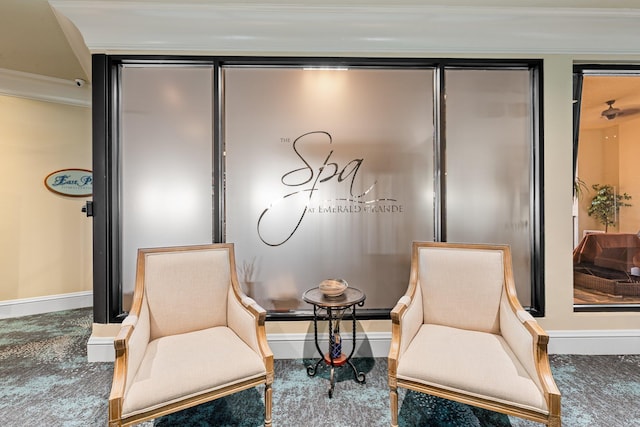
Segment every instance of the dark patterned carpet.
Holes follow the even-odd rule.
[[[87,363],[85,346],[91,331],[91,309],[80,309],[42,315],[0,320],[0,426],[107,426],[107,401],[111,383],[112,363]],[[366,384],[355,383],[351,369],[343,368],[337,370],[337,383],[332,400],[328,396],[328,369],[321,369],[315,377],[306,376],[306,360],[276,360],[273,402],[273,426],[300,427],[373,427],[389,425],[389,398],[386,380],[386,360],[382,358],[354,360],[358,369],[366,374]],[[615,427],[640,426],[640,355],[626,356],[603,356],[551,355],[553,374],[562,394],[563,426]],[[399,422],[402,427],[427,426],[503,426],[524,427],[538,424],[412,392],[400,392]],[[262,424],[264,407],[263,388],[256,388],[178,413],[143,423],[142,426],[258,426]]]

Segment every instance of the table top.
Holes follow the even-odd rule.
[[[305,302],[324,308],[346,308],[363,302],[366,298],[365,294],[361,290],[351,287],[347,287],[342,295],[334,297],[327,297],[320,291],[319,287],[315,287],[304,292],[302,297]]]

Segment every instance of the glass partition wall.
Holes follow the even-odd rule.
[[[433,240],[433,146],[433,70],[325,69],[224,67],[224,142],[226,153],[226,240],[236,243],[236,252],[246,290],[266,308],[280,313],[309,308],[300,298],[304,291],[317,285],[324,279],[341,278],[367,295],[365,308],[390,308],[406,290],[412,240]]]
[[[110,320],[127,311],[135,274],[136,248],[225,241],[235,243],[238,274],[245,291],[267,309],[270,318],[302,318],[310,314],[300,295],[326,278],[342,278],[368,295],[359,318],[384,318],[408,285],[412,240],[505,243],[512,246],[517,289],[521,302],[535,314],[543,314],[541,222],[541,157],[539,137],[538,62],[518,64],[449,65],[415,61],[248,60],[226,59],[184,64],[106,56],[98,70],[117,70],[102,77],[104,99],[97,101],[114,115],[107,118],[115,132],[103,132],[104,153],[115,165],[105,172],[117,195],[106,207],[115,233],[107,236],[110,265],[103,268],[113,273],[105,285],[110,311]]]
[[[157,67],[124,66],[120,69],[121,89],[119,167],[120,224],[122,280],[122,303],[126,311],[130,306],[135,283],[137,252],[138,248],[208,243],[212,242],[213,142],[213,66],[185,66]]]
[[[531,74],[522,70],[477,70],[449,69],[445,71],[446,93],[446,159],[443,164],[446,169],[446,241],[504,243],[511,245],[516,287],[520,301],[524,306],[531,306],[531,283],[535,281],[535,271],[532,267],[535,243],[536,215],[532,213],[535,205],[532,195],[532,180],[536,158],[534,105],[531,101]]]
[[[574,276],[574,310],[582,311],[640,310],[640,203],[640,182],[637,171],[637,160],[640,155],[640,146],[637,142],[640,135],[640,69],[627,66],[605,66],[585,65],[576,67],[574,81],[575,94],[574,125],[574,254],[573,258]]]

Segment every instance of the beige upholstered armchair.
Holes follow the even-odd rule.
[[[237,279],[233,244],[213,244],[198,246],[148,249],[138,251],[136,283],[131,311],[115,340],[116,357],[112,387],[109,402],[109,426],[131,425],[190,407],[259,385],[265,384],[265,426],[271,426],[271,410],[273,371],[273,355],[267,343],[264,325],[266,312],[242,292]]]
[[[560,426],[560,393],[551,374],[547,351],[548,336],[529,313],[525,311],[517,300],[512,270],[510,250],[508,246],[413,242],[410,282],[406,293],[392,310],[392,339],[389,357],[389,377],[391,413],[391,425],[398,426],[398,387],[404,388],[543,423],[552,426]]]

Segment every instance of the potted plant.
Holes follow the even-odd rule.
[[[585,191],[587,191],[587,187],[584,181],[578,177],[576,176],[574,180],[573,190],[574,194],[574,198],[579,199],[581,199]]]
[[[592,187],[596,193],[592,199],[591,204],[588,210],[588,215],[593,216],[602,224],[605,226],[605,234],[608,230],[608,227],[616,225],[617,215],[621,207],[633,206],[631,204],[624,202],[627,200],[631,200],[632,197],[626,193],[620,194],[616,194],[614,187],[610,185],[593,184]]]

